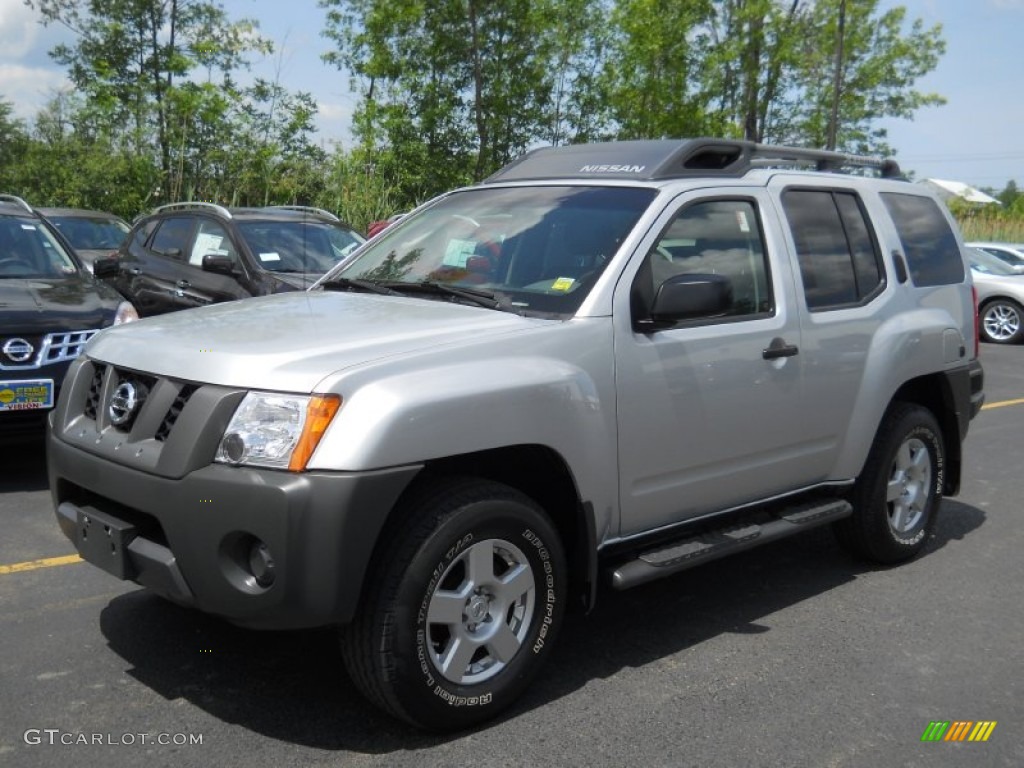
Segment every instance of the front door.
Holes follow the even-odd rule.
[[[654,529],[800,487],[818,479],[823,470],[817,455],[822,447],[802,439],[801,408],[803,369],[800,322],[794,303],[794,278],[779,236],[775,212],[762,188],[714,198],[692,193],[679,198],[660,220],[660,225],[629,283],[621,286],[615,302],[616,364],[622,536]],[[650,307],[662,281],[675,274],[724,276],[731,287],[731,305],[717,316],[689,318],[663,330],[647,331],[635,323]]]

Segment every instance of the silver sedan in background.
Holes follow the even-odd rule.
[[[1024,275],[998,257],[976,248],[968,248],[967,250],[978,298],[980,335],[983,340],[995,343],[1010,344],[1021,342],[1024,332]]]

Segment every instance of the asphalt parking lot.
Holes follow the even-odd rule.
[[[983,349],[989,407],[972,423],[962,495],[945,501],[935,535],[921,558],[895,569],[865,567],[840,552],[827,531],[814,531],[624,593],[605,593],[591,616],[571,618],[543,677],[506,717],[472,732],[443,737],[425,735],[380,715],[357,695],[342,668],[333,632],[267,633],[248,631],[181,609],[79,562],[58,530],[49,502],[41,443],[3,449],[0,490],[0,766],[237,766],[337,765],[346,766],[1014,766],[1024,765],[1024,521],[1021,446],[1024,441],[1024,349],[986,345]],[[996,722],[985,742],[921,741],[930,722]]]

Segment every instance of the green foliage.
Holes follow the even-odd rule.
[[[966,241],[998,241],[1024,243],[1024,196],[1018,195],[1008,204],[999,205],[991,204],[984,205],[972,204],[956,197],[946,202],[959,225]],[[1004,192],[1014,193],[1016,189],[1015,183],[1011,181]]]
[[[247,88],[238,84],[250,54],[273,51],[252,20],[232,21],[216,0],[24,0],[40,10],[46,23],[63,23],[78,33],[74,43],[51,52],[76,86],[74,96],[60,96],[29,125],[12,119],[10,107],[0,100],[0,180],[5,190],[24,191],[32,201],[106,208],[130,217],[159,202],[196,198],[237,205],[312,204],[337,212],[360,229],[443,191],[480,180],[533,146],[605,139],[715,135],[860,152],[887,153],[880,118],[912,118],[921,108],[943,102],[940,96],[915,91],[915,81],[935,66],[944,49],[940,28],[909,22],[902,6],[881,13],[878,0],[321,0],[325,15],[324,35],[335,47],[323,58],[347,73],[359,98],[352,125],[355,147],[326,149],[315,142],[316,101],[308,93],[288,91],[275,81],[258,80]],[[1024,206],[1017,189],[1008,187],[1000,196],[1009,212]]]

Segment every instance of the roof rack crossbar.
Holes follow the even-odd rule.
[[[197,201],[180,202],[164,204],[155,208],[151,213],[173,210],[183,210],[206,209],[214,211],[223,217],[229,219],[233,217],[228,209],[220,205],[212,203]]]
[[[750,158],[750,165],[768,166],[775,162],[784,162],[808,165],[814,165],[819,171],[835,171],[844,168],[869,168],[877,170],[883,178],[894,178],[902,174],[896,161],[890,158],[863,156],[826,150],[759,144],[753,144]]]
[[[340,218],[334,214],[324,209],[312,206],[290,205],[274,205],[272,206],[267,206],[268,208],[316,214],[333,221],[340,222]]]
[[[22,198],[11,194],[0,194],[0,201],[7,202],[17,205],[32,213],[35,213],[34,209]]]

